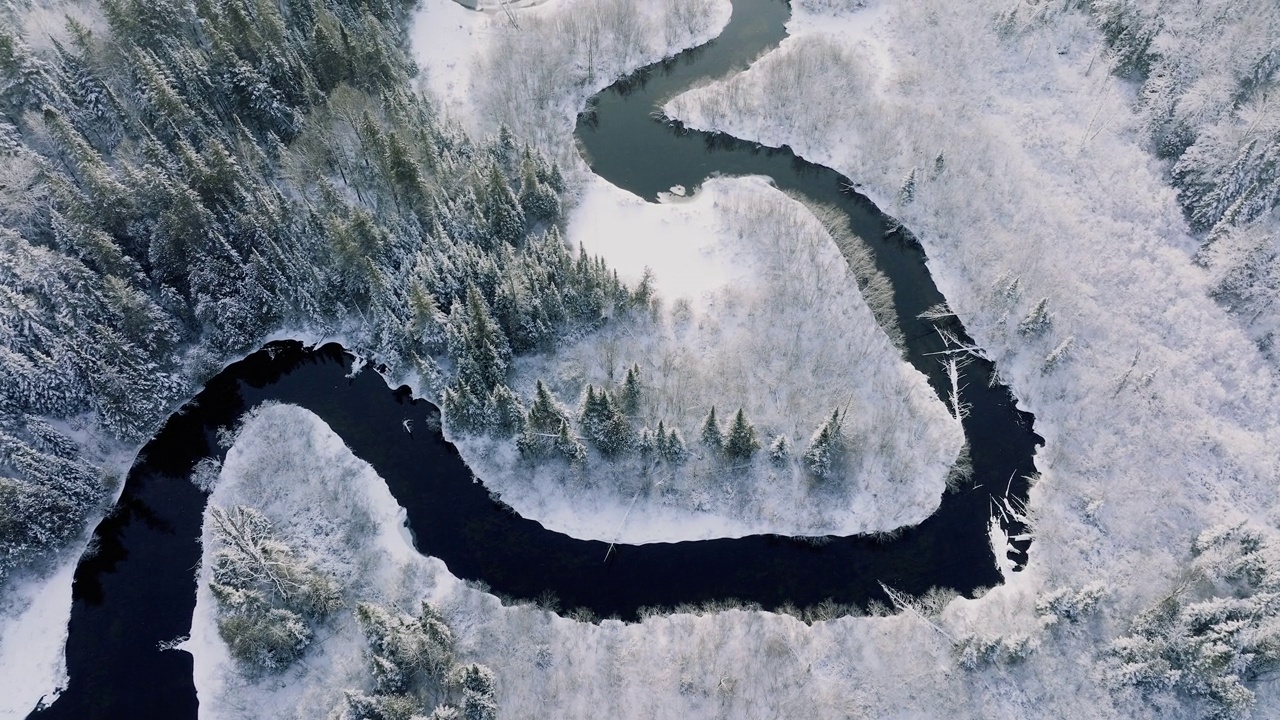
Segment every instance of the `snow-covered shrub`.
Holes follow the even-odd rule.
[[[994,636],[970,634],[960,636],[955,639],[954,648],[958,663],[962,668],[972,671],[994,664],[1010,664],[1019,662],[1025,659],[1040,646],[1036,637],[1028,633],[1013,633],[1013,634]]]
[[[231,656],[250,674],[282,671],[298,659],[311,642],[314,634],[308,622],[296,613],[286,608],[272,607],[271,601],[260,591],[240,589],[224,585],[215,585],[211,587],[218,602],[218,633],[226,643]]]
[[[423,717],[421,705],[413,698],[402,695],[367,695],[347,690],[344,697],[345,707],[341,715],[341,720],[412,720]]]
[[[837,14],[860,9],[866,6],[866,0],[799,0],[799,4],[810,11],[817,13]]]

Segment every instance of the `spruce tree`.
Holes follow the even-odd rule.
[[[790,457],[791,451],[790,440],[784,435],[777,435],[770,444],[769,449],[769,454],[770,460],[776,463],[783,463]]]
[[[561,426],[568,423],[568,419],[542,381],[538,380],[536,384],[534,401],[528,412],[528,425],[535,430],[542,432],[558,432]]]
[[[717,420],[715,407],[713,406],[704,420],[700,432],[700,439],[702,444],[718,452],[724,450],[724,437],[723,432]]]
[[[484,218],[491,243],[487,243],[488,249],[495,249],[502,244],[517,245],[523,239],[525,230],[525,217],[518,201],[506,180],[495,164],[490,169],[488,181],[485,189],[484,208]]]
[[[744,410],[740,408],[736,413],[725,443],[725,450],[729,457],[737,459],[749,459],[760,447],[754,427],[746,419]]]
[[[561,426],[554,445],[555,450],[564,457],[571,462],[583,462],[587,457],[587,452],[585,447],[578,441],[570,435],[568,422],[561,425]]]
[[[641,386],[639,378],[639,365],[634,365],[628,369],[623,385],[620,401],[623,412],[634,416],[639,410],[641,394]]]
[[[815,432],[803,456],[803,461],[812,474],[819,478],[825,478],[829,476],[841,457],[843,450],[843,437],[841,433],[839,411],[835,410],[829,419],[822,424]]]

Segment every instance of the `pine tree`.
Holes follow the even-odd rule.
[[[493,241],[487,245],[487,249],[496,249],[501,244],[518,245],[525,235],[525,217],[518,200],[495,164],[490,169],[484,197],[484,218],[488,237]]]
[[[647,426],[642,430],[636,443],[637,450],[641,453],[642,456],[647,457],[654,451],[657,445],[654,435]]]
[[[672,428],[668,433],[664,423],[660,421],[655,442],[655,448],[662,459],[672,464],[679,464],[687,458],[687,450],[683,439],[677,428]]]
[[[790,457],[791,451],[790,440],[784,435],[777,435],[770,444],[769,449],[769,454],[770,460],[776,463],[783,463]]]
[[[1018,329],[1020,334],[1029,336],[1043,333],[1051,325],[1052,317],[1047,307],[1050,300],[1046,297],[1039,300],[1019,324]]]
[[[917,170],[913,167],[903,181],[898,193],[898,204],[903,205],[910,204],[915,198],[917,186]]]
[[[555,450],[568,460],[572,462],[583,462],[587,457],[587,452],[585,446],[570,435],[568,422],[561,425],[554,446]]]
[[[476,286],[472,285],[467,289],[465,312],[465,326],[462,332],[463,344],[462,356],[456,359],[459,378],[466,381],[472,388],[484,393],[504,382],[511,354],[506,338],[490,314],[488,306]]]
[[[606,456],[614,456],[631,449],[635,442],[635,433],[626,417],[618,406],[604,390],[597,394],[590,385],[580,418],[580,425],[585,436]]]
[[[453,670],[453,683],[462,689],[461,707],[463,716],[466,720],[497,720],[497,707],[493,673],[487,666],[472,663]]]
[[[835,410],[829,419],[822,424],[815,432],[803,456],[803,461],[812,474],[819,478],[827,478],[841,458],[844,448],[839,411]]]
[[[724,450],[724,435],[716,417],[716,411],[713,405],[709,413],[704,420],[700,432],[700,439],[702,444],[717,452]]]
[[[505,383],[499,385],[492,390],[488,399],[488,404],[492,409],[490,413],[492,420],[492,430],[508,435],[523,432],[525,420],[525,409],[516,395]]]
[[[561,426],[568,424],[568,419],[554,397],[540,379],[536,383],[534,402],[528,412],[528,425],[533,429],[544,432],[558,432]]]
[[[725,451],[729,457],[737,459],[749,459],[760,447],[754,427],[746,419],[744,410],[740,408],[736,413],[725,443]]]
[[[630,415],[634,415],[639,411],[641,394],[641,385],[639,377],[639,365],[634,365],[628,369],[623,385],[620,401],[622,411]]]
[[[559,198],[555,191],[546,185],[538,178],[532,161],[527,159],[522,174],[519,201],[520,206],[527,220],[547,224],[554,224],[560,220],[561,204]]]

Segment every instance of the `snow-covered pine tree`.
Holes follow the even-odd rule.
[[[560,221],[561,205],[557,192],[539,179],[536,165],[532,155],[526,147],[519,197],[519,203],[526,220],[530,222],[550,225]]]
[[[774,437],[769,446],[769,454],[770,460],[776,463],[783,463],[790,457],[791,451],[791,445],[787,436],[781,434]]]
[[[1039,300],[1017,326],[1019,333],[1026,336],[1040,335],[1051,325],[1052,317],[1048,309],[1049,298],[1045,297]]]
[[[453,683],[460,688],[462,695],[461,708],[463,716],[466,720],[496,720],[498,705],[497,707],[494,673],[486,666],[474,662],[457,668],[453,672]]]
[[[496,165],[492,165],[489,170],[483,198],[483,214],[488,242],[486,248],[492,250],[498,248],[499,244],[518,245],[524,237],[525,229],[525,218],[518,199]]]
[[[568,423],[568,418],[563,409],[550,391],[541,380],[537,380],[535,387],[534,400],[528,412],[528,425],[533,429],[544,432],[558,432],[561,426]]]
[[[899,189],[897,196],[898,205],[906,205],[911,203],[915,198],[917,187],[917,169],[914,166],[904,178]]]
[[[583,462],[587,457],[587,452],[585,446],[571,435],[568,422],[561,425],[555,442],[554,449],[562,456],[571,462]]]
[[[841,428],[840,412],[836,410],[815,432],[803,456],[803,460],[807,469],[816,477],[826,479],[838,463],[845,448]]]
[[[749,459],[760,447],[754,427],[747,420],[743,409],[739,408],[732,423],[724,445],[725,452],[731,458],[742,460]]]
[[[638,363],[627,370],[620,396],[619,403],[623,412],[633,417],[639,410],[642,391]]]
[[[655,444],[657,452],[662,459],[671,464],[679,464],[687,458],[687,450],[684,441],[677,428],[673,428],[669,431],[666,430],[664,423],[660,420]]]
[[[632,448],[636,439],[635,432],[626,416],[622,412],[617,403],[612,400],[607,391],[596,393],[593,387],[589,386],[580,421],[582,432],[605,457],[621,454]]]
[[[716,416],[716,411],[713,405],[702,423],[699,435],[702,444],[716,452],[721,452],[724,448],[724,435]]]

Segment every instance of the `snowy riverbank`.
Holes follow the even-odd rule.
[[[789,616],[736,610],[711,614],[676,614],[629,625],[614,621],[593,624],[564,619],[533,605],[502,606],[497,599],[456,580],[439,561],[416,554],[403,530],[403,515],[383,481],[313,414],[283,404],[262,409],[241,428],[211,495],[210,507],[252,506],[271,522],[274,535],[332,577],[340,588],[344,606],[322,625],[296,665],[282,674],[249,679],[237,672],[215,626],[215,601],[208,587],[212,543],[208,526],[191,639],[182,647],[193,654],[202,718],[318,718],[341,706],[344,690],[370,690],[363,638],[350,609],[359,601],[410,609],[426,598],[436,605],[453,631],[457,656],[487,664],[495,670],[501,718],[564,717],[773,717],[789,715],[810,718],[886,717],[867,681],[870,648],[895,643],[899,649],[874,662],[874,676],[888,684],[890,674],[911,677],[924,657],[938,663],[948,653],[935,630],[911,616],[837,619],[808,626]]]
[[[641,394],[632,415],[635,426],[681,432],[691,455],[679,465],[658,463],[642,454],[614,460],[591,456],[581,467],[558,462],[529,466],[508,444],[467,437],[455,439],[474,472],[520,514],[572,536],[630,543],[673,541],[769,533],[789,535],[845,535],[887,531],[921,522],[936,509],[964,437],[957,421],[877,324],[833,238],[808,209],[758,179],[714,180],[690,200],[671,198],[660,206],[647,203],[598,179],[590,183],[569,221],[569,241],[604,259],[625,282],[638,283],[648,268],[661,303],[651,317],[621,319],[552,353],[523,358],[513,366],[512,387],[530,397],[538,380],[573,407],[588,387],[617,389],[630,368],[639,368]],[[762,447],[753,459],[727,465],[698,441],[699,427],[713,406],[726,427],[739,407],[754,425]],[[833,411],[840,412],[847,446],[844,461],[820,479],[807,470],[800,456]],[[789,457],[772,460],[767,449],[782,437]]]

